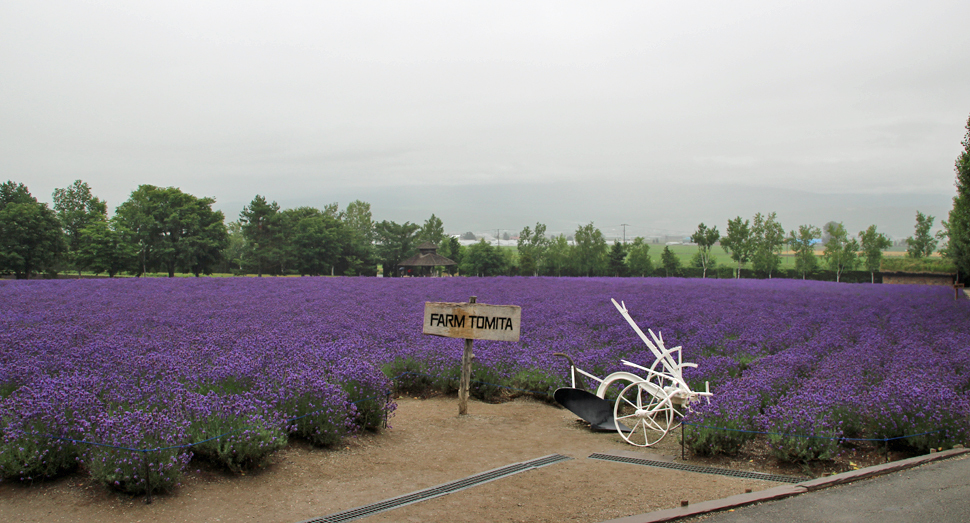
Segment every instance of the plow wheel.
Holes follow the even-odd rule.
[[[640,381],[629,385],[623,389],[616,401],[614,407],[614,415],[618,428],[621,424],[631,429],[628,433],[618,429],[619,434],[629,443],[636,446],[645,447],[653,445],[660,441],[674,425],[675,410],[667,393],[662,389],[647,381]]]
[[[671,424],[668,431],[677,429],[680,425],[688,406],[688,404],[684,397],[677,394],[679,391],[684,391],[684,386],[679,383],[667,374],[657,374],[650,377],[647,381],[666,392],[669,397],[672,413]]]

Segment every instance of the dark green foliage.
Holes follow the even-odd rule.
[[[53,196],[54,208],[61,223],[66,236],[68,258],[74,264],[79,275],[82,268],[87,267],[78,256],[83,246],[82,232],[86,228],[98,223],[103,223],[107,221],[107,207],[106,203],[93,196],[88,184],[77,179],[71,186],[63,189],[55,189]]]
[[[665,246],[661,256],[661,262],[665,270],[665,274],[668,278],[680,268],[680,260],[678,256],[670,250],[668,246]],[[703,273],[706,275],[706,268]]]
[[[5,437],[0,433],[0,479],[6,478],[27,481],[39,480],[56,477],[71,471],[77,467],[78,450],[76,445],[62,440],[55,440],[42,436],[22,435],[18,437]],[[49,432],[48,427],[40,427],[39,433]]]
[[[222,256],[225,265],[224,269],[217,272],[240,274],[244,274],[244,264],[249,264],[247,259],[251,253],[251,249],[245,237],[242,232],[242,226],[239,220],[227,223],[228,242]]]
[[[828,434],[822,437],[811,438],[773,434],[767,436],[771,454],[780,460],[795,463],[808,463],[812,461],[829,460],[837,456],[841,449],[838,439],[835,434]],[[782,428],[778,430],[786,430]]]
[[[716,429],[692,426],[685,426],[685,445],[694,453],[698,455],[736,454],[745,444],[753,438],[753,434],[740,431],[747,429],[740,420],[730,415],[715,417],[708,417],[705,422],[705,426],[719,427]],[[726,428],[735,430],[719,430]]]
[[[790,232],[788,239],[788,243],[795,254],[795,270],[802,275],[802,279],[806,279],[806,275],[817,269],[818,261],[814,253],[815,245],[815,241],[819,239],[821,235],[820,229],[814,226],[808,225],[800,225],[797,234],[794,230]]]
[[[279,213],[279,206],[276,202],[268,203],[265,198],[260,195],[256,195],[249,205],[242,210],[239,220],[242,234],[251,249],[251,257],[249,261],[255,266],[257,276],[262,276],[263,272],[279,260],[282,243],[282,232],[281,217]]]
[[[288,437],[281,424],[273,426],[258,418],[250,419],[240,416],[226,416],[215,414],[194,421],[189,432],[191,441],[206,441],[191,448],[195,455],[235,473],[243,472],[264,465],[273,453],[287,445]],[[224,435],[217,439],[205,440],[220,435]]]
[[[27,279],[34,273],[53,270],[58,258],[65,251],[66,246],[60,222],[55,213],[43,203],[39,203],[29,192],[26,186],[9,181],[0,185],[0,274],[14,274],[17,279]]]
[[[285,267],[290,266],[299,274],[312,276],[334,274],[340,274],[336,268],[346,260],[344,253],[350,249],[352,240],[351,231],[337,218],[311,208],[300,208],[282,212],[282,223],[288,240],[286,245],[287,261],[279,272],[284,273]]]
[[[417,253],[418,238],[417,234],[420,229],[419,225],[408,222],[401,224],[386,220],[375,224],[375,234],[377,242],[377,257],[383,268],[383,277],[393,277],[400,276],[398,264]]]
[[[520,232],[517,242],[517,246],[520,262],[520,274],[525,275],[538,275],[546,261],[546,254],[549,247],[550,241],[545,235],[546,229],[545,225],[537,222],[534,231],[527,226]]]
[[[138,265],[138,250],[136,245],[131,242],[131,233],[116,221],[94,221],[81,230],[79,249],[75,256],[77,266],[87,268],[96,274],[105,273],[112,277],[123,271],[134,270]]]
[[[551,240],[546,253],[545,274],[553,276],[564,276],[564,271],[568,271],[569,262],[570,260],[571,248],[565,236],[561,234]]]
[[[512,393],[528,392],[533,394],[538,398],[551,403],[555,402],[553,395],[556,389],[565,385],[562,379],[543,369],[531,369],[518,372],[512,379],[511,386],[518,390],[513,390]]]
[[[736,278],[740,278],[740,271],[742,266],[749,261],[755,249],[755,244],[750,226],[748,220],[744,220],[739,216],[732,220],[729,220],[726,235],[721,241],[721,247],[726,251],[737,264]]]
[[[419,243],[426,241],[440,247],[445,238],[443,223],[441,219],[432,214],[431,216],[420,229],[418,236]]]
[[[198,198],[173,187],[161,188],[150,185],[142,185],[131,193],[130,199],[118,206],[115,217],[119,225],[130,231],[131,238],[139,250],[139,267],[136,273],[153,272],[165,272],[173,278],[176,271],[192,273],[197,276],[201,274],[210,274],[221,258],[222,251],[229,242],[222,211],[212,211],[213,198]]]
[[[457,265],[447,266],[444,268],[447,273],[455,276],[462,261],[464,249],[456,237],[446,237],[438,249],[438,254],[455,262]]]
[[[877,232],[876,225],[872,225],[865,231],[860,231],[859,236],[863,253],[865,268],[870,271],[872,277],[871,281],[875,283],[875,272],[879,270],[881,265],[883,251],[892,246],[892,242],[883,234]]]
[[[425,391],[432,387],[432,380],[426,363],[412,358],[403,358],[399,357],[383,366],[382,371],[393,383],[396,391],[408,393],[420,393]]]
[[[511,265],[511,260],[505,249],[494,247],[483,239],[476,243],[466,248],[461,264],[461,274],[468,276],[494,276],[507,275]]]
[[[764,273],[771,279],[773,272],[778,269],[781,263],[780,253],[786,241],[785,231],[777,221],[775,211],[764,216],[757,212],[752,225],[751,236],[753,245],[752,260],[753,267],[756,271]]]
[[[697,229],[691,237],[691,242],[698,245],[698,251],[696,257],[699,266],[704,269],[702,277],[706,277],[706,270],[716,265],[715,261],[712,255],[711,250],[715,243],[722,240],[716,226],[712,228],[708,228],[704,223],[700,223]]]
[[[628,253],[627,260],[626,259],[630,275],[642,277],[651,275],[653,272],[653,263],[649,253],[650,247],[642,237],[636,237],[633,241],[627,248]]]
[[[349,242],[344,253],[345,259],[340,265],[343,270],[343,274],[355,276],[359,275],[372,276],[376,275],[376,266],[377,262],[373,243],[374,235],[374,223],[371,215],[370,204],[356,199],[348,205],[342,217],[343,221],[349,232]]]
[[[626,261],[627,253],[625,246],[616,241],[611,248],[608,255],[608,259],[609,275],[616,277],[624,277],[628,275],[629,271]]]
[[[854,269],[858,262],[858,256],[857,254],[860,249],[858,242],[854,239],[849,240],[847,231],[841,223],[834,224],[830,222],[826,227],[826,232],[828,235],[828,240],[825,244],[824,257],[830,269],[836,272],[836,281],[841,281],[841,275],[844,271]]]
[[[943,250],[944,255],[955,263],[961,278],[965,281],[970,273],[970,117],[966,125],[966,133],[962,142],[963,150],[955,162],[956,179],[955,184],[957,192],[953,199],[953,206],[949,214],[949,219],[943,223],[947,244]]]
[[[925,215],[917,210],[916,219],[915,232],[913,236],[907,238],[907,256],[914,258],[921,258],[930,256],[935,250],[938,242],[930,232],[935,218],[934,216]]]
[[[949,259],[932,257],[928,258],[914,258],[899,256],[894,256],[890,257],[882,257],[879,269],[884,272],[899,272],[952,273],[956,272],[957,268],[953,261]]]
[[[505,390],[506,392],[507,381],[499,371],[490,367],[477,364],[473,364],[469,387],[469,393],[471,397],[485,401],[496,401]]]
[[[606,258],[608,247],[601,231],[591,223],[578,227],[575,233],[575,245],[573,249],[574,264],[578,275],[591,276],[603,274],[606,268]]]

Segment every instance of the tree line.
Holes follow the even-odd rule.
[[[433,214],[422,224],[374,221],[369,203],[357,200],[342,209],[335,202],[320,209],[309,207],[285,209],[257,194],[234,221],[226,223],[222,212],[212,210],[214,198],[199,198],[172,187],[139,186],[108,220],[106,203],[93,195],[88,184],[78,179],[70,186],[53,192],[54,210],[36,201],[24,185],[7,182],[0,187],[3,202],[4,230],[3,271],[25,278],[33,272],[88,271],[100,274],[192,273],[197,276],[214,272],[263,275],[336,275],[375,276],[379,271],[386,276],[407,275],[400,263],[415,254],[422,241],[437,245],[440,254],[457,262],[439,271],[470,276],[520,275],[545,276],[641,276],[678,274],[682,260],[665,246],[655,267],[648,240],[637,236],[631,243],[609,242],[592,222],[578,227],[572,235],[548,235],[544,223],[521,229],[515,249],[502,249],[482,240],[464,247],[456,237],[446,236],[442,220]],[[718,245],[736,262],[735,277],[749,261],[755,271],[770,278],[780,265],[782,248],[788,247],[794,252],[795,268],[803,277],[819,268],[815,245],[824,239],[824,261],[837,277],[861,262],[875,276],[882,252],[892,244],[874,225],[859,233],[859,240],[850,239],[841,223],[830,222],[823,230],[806,224],[786,234],[774,212],[748,220],[738,217],[728,221],[726,235],[701,223],[690,239],[699,248],[688,266],[702,268],[702,278],[717,264],[712,251]],[[929,233],[934,217],[917,213],[916,234],[909,239],[911,257],[931,254],[937,242]]]
[[[676,274],[683,262],[665,245],[655,266],[647,240],[639,236],[630,243],[608,243],[594,223],[579,226],[569,240],[564,234],[548,235],[542,222],[520,230],[515,251],[493,246],[484,240],[467,246],[445,233],[442,221],[433,214],[422,224],[373,220],[369,203],[357,200],[342,209],[335,202],[320,209],[305,206],[287,210],[257,194],[234,221],[226,223],[224,213],[212,209],[215,198],[193,196],[173,187],[139,186],[109,220],[106,203],[92,194],[88,184],[80,180],[53,193],[53,210],[33,197],[25,185],[11,181],[0,184],[0,273],[28,279],[32,274],[87,271],[114,276],[122,272],[138,276],[148,273],[190,273],[197,276],[214,272],[265,275],[319,275],[400,276],[408,274],[399,264],[416,253],[422,241],[437,245],[440,254],[457,262],[441,271],[470,276],[518,275],[577,276],[643,276]],[[841,223],[830,222],[821,228],[807,224],[786,232],[773,212],[729,220],[723,237],[717,228],[700,223],[690,239],[699,248],[688,264],[701,269],[702,278],[717,264],[713,249],[718,245],[736,263],[735,278],[749,262],[754,271],[770,278],[779,269],[784,248],[793,251],[794,270],[804,278],[824,264],[840,279],[844,272],[862,266],[875,277],[884,251],[892,242],[873,225],[853,238]],[[947,220],[937,235],[930,234],[935,217],[917,212],[914,235],[907,239],[907,255],[915,259],[931,255],[940,244],[940,253],[955,265],[962,280],[970,273],[970,121],[968,117],[962,152],[955,163],[957,193]],[[819,244],[824,250],[820,261],[815,252]]]

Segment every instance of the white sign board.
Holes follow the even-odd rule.
[[[473,303],[436,302],[425,302],[423,334],[457,338],[503,341],[519,341],[520,331],[521,307],[512,305],[492,305]]]

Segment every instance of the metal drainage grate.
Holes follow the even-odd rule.
[[[536,459],[514,464],[473,475],[463,479],[386,500],[373,504],[360,507],[318,518],[307,520],[300,523],[327,523],[348,522],[407,505],[456,492],[468,488],[522,472],[572,459],[566,456],[555,454]]]
[[[798,483],[808,480],[804,478],[745,471],[710,467],[680,463],[675,463],[639,458],[633,458],[606,454],[594,453],[588,458],[610,461],[680,470],[700,473],[721,475],[735,477],[789,483]]]

